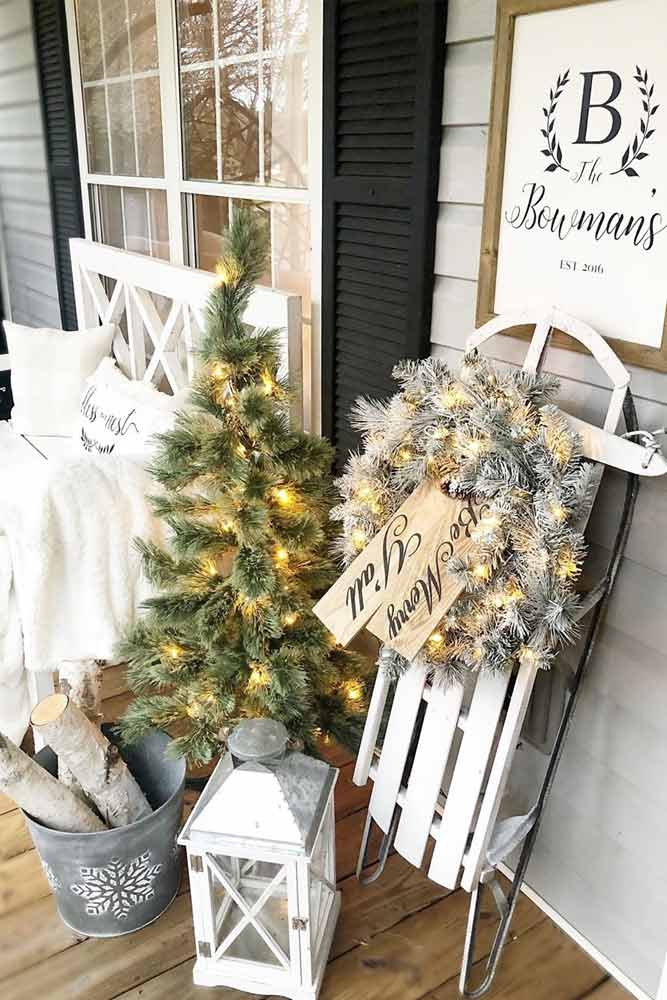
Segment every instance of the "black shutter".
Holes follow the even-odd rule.
[[[62,0],[33,0],[32,7],[34,32],[46,145],[51,203],[56,272],[62,324],[64,329],[76,329],[77,324],[68,241],[71,237],[84,236],[84,231],[71,79],[69,63],[65,6]]]
[[[350,406],[360,394],[381,398],[395,391],[390,370],[399,359],[425,357],[429,352],[445,42],[446,0],[326,0],[324,7],[322,367],[323,430],[336,446],[339,463],[359,441],[348,420]]]

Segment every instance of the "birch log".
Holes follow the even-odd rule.
[[[32,726],[73,772],[85,792],[111,827],[125,826],[138,820],[151,813],[152,809],[117,749],[66,695],[61,693],[49,696],[38,703],[31,715]]]
[[[7,737],[0,733],[0,790],[14,800],[19,807],[49,828],[63,832],[78,833],[87,833],[105,830],[105,825],[74,793],[61,785],[59,781],[19,748]]]
[[[101,707],[102,701],[102,666],[98,661],[91,659],[84,660],[62,660],[58,667],[59,681],[58,686],[61,693],[67,695],[91,722],[99,728],[103,719]],[[90,802],[78,781],[63,759],[58,760],[58,779],[84,801]]]

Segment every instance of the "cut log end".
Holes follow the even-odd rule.
[[[36,727],[49,724],[60,718],[67,707],[69,700],[67,695],[60,693],[56,693],[43,699],[36,705],[31,714],[31,724]]]

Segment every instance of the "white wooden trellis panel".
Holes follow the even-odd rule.
[[[469,710],[461,711],[462,692],[450,687],[448,711],[444,706],[444,697],[425,683],[424,668],[414,666],[399,680],[379,761],[373,772],[375,784],[368,809],[372,817],[386,833],[396,807],[402,808],[395,843],[396,850],[414,864],[421,864],[429,834],[436,840],[428,876],[451,889],[457,886],[463,865],[463,887],[469,891],[477,884],[487,863],[486,855],[535,681],[536,669],[531,665],[522,665],[515,676],[507,712],[503,713],[510,675],[482,675],[477,678]],[[601,336],[592,328],[554,307],[540,313],[532,309],[496,317],[468,337],[467,349],[476,348],[491,337],[519,324],[536,327],[524,360],[524,370],[536,372],[540,367],[552,328],[559,328],[583,344],[592,354],[613,385],[603,430],[566,415],[585,441],[587,452],[600,463],[652,475],[662,475],[667,467],[662,456],[656,455],[648,469],[641,468],[647,453],[643,447],[615,435],[630,377],[625,368]],[[390,684],[380,671],[375,685],[353,781],[362,785],[367,779]],[[455,727],[464,731],[443,810],[438,806],[443,778],[452,750]],[[421,700],[427,702],[406,788],[402,780]]]
[[[82,328],[94,326],[98,321],[118,323],[125,315],[128,334],[127,340],[119,334],[114,342],[113,350],[119,364],[128,376],[138,380],[160,382],[163,375],[174,393],[190,383],[196,368],[196,350],[204,328],[206,302],[218,279],[212,273],[176,265],[153,258],[82,239],[71,239],[70,248],[78,324]],[[302,321],[300,296],[274,289],[257,286],[251,295],[243,320],[253,327],[274,327],[282,332],[283,373],[288,373],[297,392],[292,415],[298,426],[302,424],[300,389],[302,370]],[[155,304],[155,295],[169,301],[167,319],[162,319]],[[102,279],[110,279],[116,283],[109,299],[106,293]]]

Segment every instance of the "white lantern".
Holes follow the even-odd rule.
[[[258,994],[275,994],[300,1000],[315,1000],[319,991],[340,907],[340,896],[335,887],[335,834],[333,791],[338,771],[325,763],[296,752],[285,753],[287,735],[284,726],[271,720],[246,720],[230,736],[230,752],[220,761],[178,839],[187,848],[197,955],[192,978],[197,986],[226,986]]]

